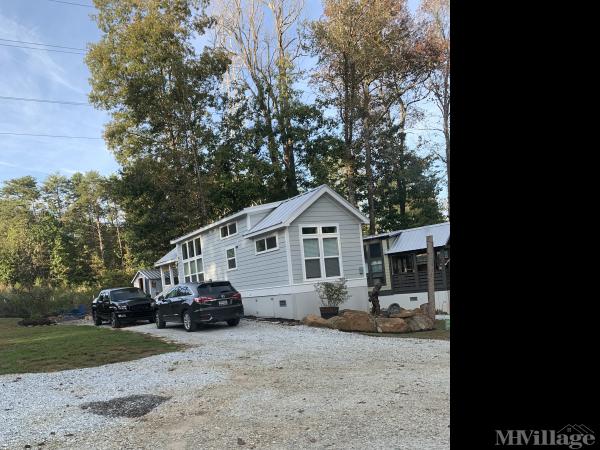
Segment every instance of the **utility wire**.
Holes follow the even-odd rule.
[[[0,132],[0,135],[26,136],[39,137],[61,138],[76,139],[99,140],[103,139],[99,137],[79,136],[58,135],[42,134],[24,133],[4,132]]]
[[[40,50],[52,52],[65,53],[72,54],[85,55],[85,52],[75,52],[71,51],[61,50],[42,48],[23,46],[8,44],[0,43],[0,46],[19,48],[26,49]]]
[[[47,44],[32,42],[16,40],[1,38],[0,37],[0,41],[12,42],[14,43],[27,44],[43,46],[48,47],[58,48],[72,50],[84,51],[87,49],[82,48],[78,48],[63,46]]]
[[[83,4],[72,2],[65,1],[59,0],[47,0],[51,2],[64,4],[76,6],[86,7],[91,8],[95,8],[93,5]]]
[[[92,106],[87,102],[64,101],[60,100],[51,100],[31,98],[27,98],[7,96],[0,96],[0,100],[8,100],[25,101],[29,102],[50,103],[70,105],[85,105]]]

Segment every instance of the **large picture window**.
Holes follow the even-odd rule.
[[[185,282],[198,282],[204,280],[204,275],[202,254],[201,241],[199,237],[192,240],[184,242],[182,245],[182,255],[184,271],[184,278]]]
[[[340,243],[337,225],[309,225],[305,226],[300,226],[300,235],[304,269],[304,276],[306,280],[326,278],[334,278],[342,275],[340,256]]]

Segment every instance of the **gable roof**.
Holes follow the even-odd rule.
[[[151,279],[161,279],[160,272],[155,269],[147,268],[145,269],[141,269],[137,271],[131,282],[132,283],[134,282],[137,277],[138,279],[138,275],[141,275],[146,278]]]
[[[271,210],[269,214],[251,228],[244,233],[243,236],[250,237],[276,229],[288,225],[326,192],[330,195],[344,207],[358,218],[363,223],[368,223],[368,219],[364,216],[351,204],[327,185],[322,185],[318,187],[286,200],[248,207],[234,214],[225,217],[217,221],[195,230],[183,236],[177,238],[170,241],[171,245],[188,239],[202,232],[247,214],[254,212]]]
[[[353,214],[363,223],[368,223],[368,220],[351,204],[327,185],[321,185],[321,186],[283,201],[265,217],[244,234],[245,237],[252,237],[288,225],[323,195],[327,193],[343,207]]]
[[[175,261],[177,260],[177,250],[175,246],[174,248],[164,255],[158,260],[155,262],[154,267],[158,267]]]
[[[410,229],[400,231],[388,250],[385,252],[386,254],[403,252],[417,250],[426,248],[426,236],[433,235],[433,243],[434,247],[443,246],[447,244],[450,238],[450,222],[445,222],[439,224],[431,225]]]

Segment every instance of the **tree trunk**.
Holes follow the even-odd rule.
[[[354,176],[354,157],[352,149],[353,141],[353,126],[354,116],[353,112],[354,106],[354,75],[355,69],[353,63],[352,64],[344,54],[344,88],[343,113],[344,145],[344,167],[346,178],[346,182],[348,194],[348,199],[351,204],[356,205],[355,185]]]
[[[370,113],[370,102],[368,88],[368,86],[364,88],[363,97],[363,112],[364,116],[363,131],[363,141],[365,148],[365,168],[367,180],[367,197],[368,205],[369,227],[369,233],[372,235],[376,234],[375,208],[374,201],[374,186],[372,160],[371,132]]]

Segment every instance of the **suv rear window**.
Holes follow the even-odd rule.
[[[198,286],[198,294],[201,296],[211,296],[215,297],[223,293],[237,292],[233,286],[228,282],[213,282],[215,283],[204,284]]]

